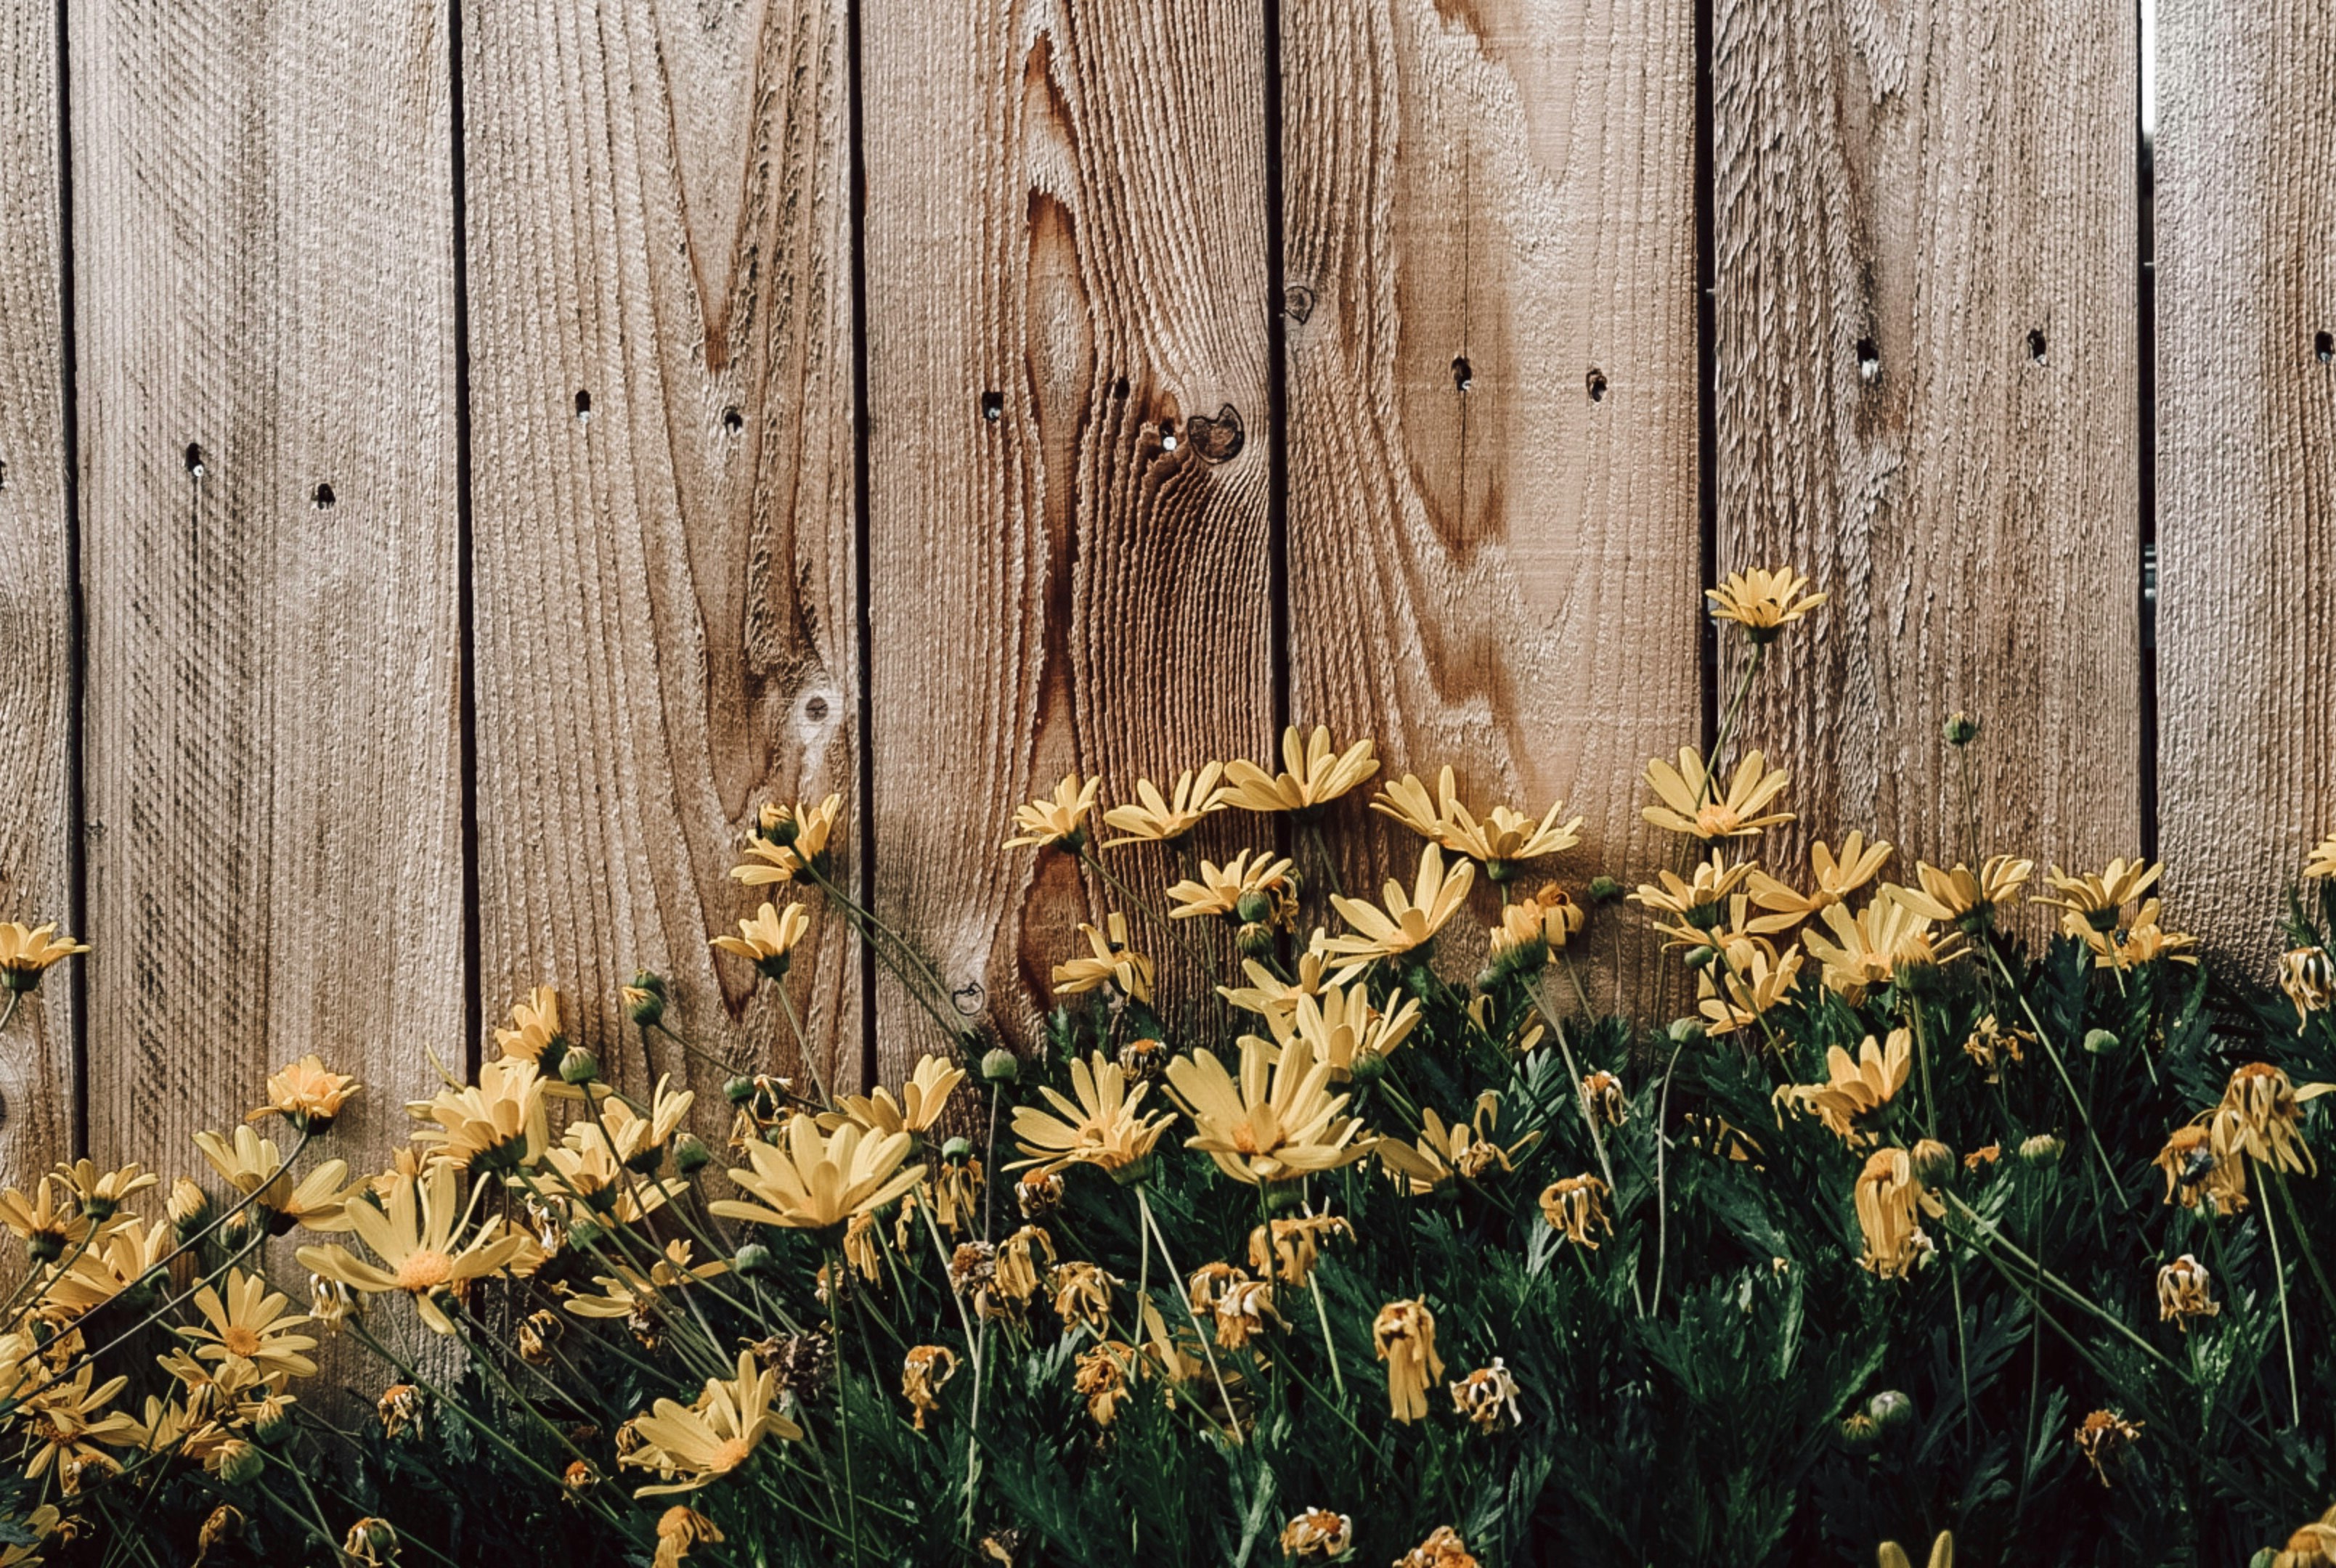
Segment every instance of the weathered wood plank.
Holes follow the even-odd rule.
[[[1107,775],[1116,791],[1214,757],[1257,754],[1269,742],[1272,709],[1260,10],[1251,0],[1110,5],[994,1],[943,8],[878,0],[863,13],[871,516],[871,735],[878,908],[925,941],[947,982],[1012,1038],[1027,1032],[1078,917],[1077,873],[1059,854],[998,853],[1015,806],[1070,770]],[[890,1076],[938,1034],[890,982],[881,992],[880,1054]]]
[[[1790,801],[1802,821],[1772,843],[1784,863],[1806,866],[1797,846],[1859,827],[1898,844],[1899,862],[2015,849],[2072,866],[2139,849],[2135,130],[2136,15],[2125,0],[2055,0],[2040,6],[1960,0],[1717,0],[1713,69],[1720,568],[1792,564],[1811,574],[1834,602],[1776,651],[1743,734],[1794,773]],[[1941,728],[1957,709],[1983,721],[1967,779]],[[1732,682],[1740,648],[1731,635],[1722,671]]]
[[[73,566],[70,557],[64,410],[57,24],[53,5],[0,5],[0,775],[11,782],[0,800],[0,917],[32,924],[69,920],[71,835],[77,830],[68,770],[73,710],[67,629]],[[0,1044],[0,1183],[22,1185],[73,1149],[72,982],[65,971],[52,971],[52,980],[22,1007]]]
[[[2166,0],[2160,5],[2156,208],[2161,607],[2159,624],[2162,844],[2184,924],[2257,962],[2278,946],[2275,924],[2308,847],[2336,829],[2336,197],[2326,174],[2336,163],[2336,20],[2317,0],[2263,0],[2243,7]]]
[[[446,17],[442,4],[364,13],[316,0],[261,7],[219,0],[156,7],[75,0],[70,9],[87,651],[85,726],[89,829],[91,1146],[99,1157],[189,1165],[188,1133],[241,1119],[270,1066],[313,1050],[365,1081],[365,1097],[332,1135],[338,1150],[361,1162],[405,1133],[400,1104],[434,1080],[423,1047],[453,1050],[462,1018],[453,222]]]
[[[1580,895],[1592,875],[1640,873],[1659,851],[1640,817],[1640,764],[1698,735],[1698,697],[1693,8],[1682,0],[1577,0],[1542,8],[1386,0],[1358,7],[1319,0],[1285,0],[1282,15],[1293,713],[1383,740],[1385,779],[1454,765],[1466,799],[1541,811],[1557,796],[1585,816],[1583,845],[1548,865]],[[1634,989],[1650,953],[1635,923],[1607,920],[1591,950],[1618,955]],[[1359,798],[1346,832],[1366,834]]]
[[[849,886],[859,834],[848,103],[843,0],[778,0],[707,14],[684,3],[589,7],[543,0],[473,8],[466,18],[482,976],[490,1017],[540,982],[562,990],[570,1022],[629,1083],[642,1074],[637,1032],[620,1027],[617,992],[639,967],[663,973],[705,1044],[756,1070],[797,1058],[781,1008],[744,963],[715,959],[706,944],[762,899],[727,877],[761,804],[842,792],[847,814],[835,872]],[[858,956],[844,922],[826,920],[789,981],[823,1072],[855,1082],[861,1062]],[[721,1072],[700,1066],[698,1088],[717,1089]],[[687,1066],[667,1043],[659,1070]]]

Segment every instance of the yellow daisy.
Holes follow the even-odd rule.
[[[849,1122],[824,1135],[812,1117],[799,1113],[789,1118],[782,1143],[754,1141],[745,1148],[752,1169],[729,1169],[728,1179],[753,1200],[716,1199],[709,1206],[716,1215],[785,1228],[822,1229],[885,1205],[925,1178],[924,1164],[902,1166],[914,1141],[907,1132],[877,1134]]]
[[[1447,873],[1439,847],[1432,843],[1423,847],[1417,876],[1410,895],[1392,878],[1384,886],[1385,909],[1362,900],[1332,895],[1333,909],[1353,928],[1352,934],[1326,939],[1320,946],[1327,954],[1365,962],[1379,957],[1394,957],[1421,950],[1463,906],[1473,882],[1475,864],[1464,858]]]
[[[1755,569],[1730,574],[1719,588],[1705,591],[1713,618],[1739,624],[1751,642],[1759,645],[1774,639],[1785,625],[1800,620],[1810,611],[1828,602],[1826,594],[1806,594],[1811,582],[1789,567],[1777,569]]]
[[[711,940],[713,948],[748,959],[768,979],[784,980],[791,963],[793,951],[810,929],[808,911],[800,904],[789,904],[783,912],[765,901],[754,918],[739,922],[739,936],[721,935]]]
[[[1887,861],[1893,846],[1883,840],[1867,846],[1861,832],[1852,831],[1844,841],[1838,857],[1821,840],[1811,848],[1812,891],[1806,894],[1757,869],[1752,875],[1752,897],[1760,907],[1801,918],[1814,915],[1826,906],[1843,903],[1849,895],[1872,879]]]
[[[1151,1085],[1137,1082],[1131,1089],[1124,1070],[1099,1050],[1089,1060],[1073,1060],[1069,1065],[1074,1099],[1043,1085],[1038,1093],[1054,1108],[1053,1114],[1028,1105],[1016,1107],[1011,1128],[1025,1158],[1007,1168],[1017,1169],[1037,1166],[1051,1172],[1074,1164],[1090,1164],[1115,1176],[1143,1169],[1173,1118],[1165,1111],[1146,1117],[1140,1108]]]
[[[1439,772],[1437,794],[1432,803],[1424,784],[1413,774],[1383,789],[1371,807],[1444,848],[1479,862],[1495,881],[1506,880],[1517,863],[1556,854],[1577,844],[1583,818],[1578,815],[1562,825],[1556,820],[1564,803],[1555,801],[1538,822],[1504,804],[1487,808],[1481,819],[1457,799],[1453,769],[1446,765]]]
[[[619,1465],[659,1471],[663,1482],[637,1489],[636,1497],[683,1493],[701,1488],[742,1466],[765,1436],[797,1441],[804,1435],[801,1428],[774,1408],[779,1392],[775,1370],[758,1370],[751,1350],[741,1350],[733,1379],[709,1379],[694,1407],[668,1399],[657,1399],[650,1413],[636,1418],[632,1426],[642,1446],[619,1457]]]
[[[1844,905],[1835,905],[1822,911],[1822,922],[1836,940],[1828,941],[1814,928],[1802,932],[1803,946],[1823,965],[1825,983],[1855,1005],[1869,987],[1891,983],[1902,968],[1942,963],[1959,954],[1959,938],[1951,935],[1941,941],[1932,940],[1931,919],[1884,889],[1854,916]]]
[[[326,1070],[316,1054],[311,1053],[268,1078],[268,1103],[250,1113],[247,1120],[257,1121],[271,1114],[283,1114],[297,1128],[319,1132],[337,1116],[345,1104],[362,1090],[355,1079]]]
[[[296,1185],[275,1142],[257,1135],[248,1124],[235,1128],[230,1139],[210,1130],[194,1134],[193,1141],[219,1175],[244,1195],[258,1194],[257,1204],[283,1221],[326,1233],[346,1230],[347,1207],[365,1184],[341,1188],[348,1172],[346,1162],[336,1158],[321,1163]]]
[[[1171,919],[1212,917],[1242,919],[1241,906],[1244,899],[1252,899],[1251,909],[1262,920],[1284,925],[1296,917],[1297,890],[1290,859],[1243,850],[1222,866],[1202,859],[1198,879],[1183,880],[1167,887]]]
[[[841,813],[841,793],[832,793],[817,805],[766,803],[760,808],[756,832],[746,846],[747,861],[733,868],[731,876],[750,886],[789,883],[810,867],[816,867],[829,847]]]
[[[1889,1103],[1904,1087],[1913,1065],[1912,1035],[1906,1029],[1891,1030],[1886,1047],[1866,1035],[1854,1060],[1839,1044],[1828,1048],[1826,1082],[1814,1085],[1787,1085],[1776,1091],[1777,1103],[1792,1105],[1804,1114],[1815,1114],[1827,1129],[1853,1148],[1872,1141],[1874,1134],[1860,1131],[1856,1121]]]
[[[1340,1167],[1368,1153],[1372,1146],[1358,1120],[1340,1116],[1349,1097],[1330,1092],[1331,1068],[1315,1059],[1311,1047],[1301,1037],[1280,1052],[1276,1062],[1253,1037],[1241,1050],[1238,1080],[1205,1049],[1171,1062],[1167,1070],[1170,1089],[1196,1128],[1185,1146],[1208,1154],[1224,1175],[1248,1185],[1290,1180],[1315,1172]]]
[[[424,1146],[434,1161],[498,1171],[534,1163],[549,1142],[544,1082],[536,1063],[509,1056],[482,1064],[478,1084],[448,1088],[429,1100],[408,1103],[406,1109],[422,1125],[414,1135],[415,1144]]]
[[[2336,879],[2336,835],[2331,835],[2315,846],[2307,857],[2302,875],[2308,878],[2320,879]]]
[[[47,969],[67,957],[90,952],[90,946],[68,937],[57,937],[55,922],[29,928],[16,922],[0,922],[0,987],[19,993],[35,990]]]
[[[1100,778],[1089,778],[1083,782],[1076,771],[1066,775],[1049,798],[1035,799],[1017,808],[1015,820],[1021,832],[1005,841],[1002,847],[1031,847],[1043,848],[1058,845],[1075,852],[1085,843],[1086,818],[1095,803],[1101,783]]]
[[[526,1239],[491,1218],[464,1234],[466,1213],[457,1168],[443,1161],[432,1164],[419,1177],[399,1176],[392,1179],[380,1209],[362,1201],[347,1205],[348,1227],[380,1263],[367,1263],[339,1244],[303,1246],[296,1254],[302,1267],[368,1294],[402,1292],[412,1298],[422,1320],[438,1334],[453,1335],[455,1327],[440,1303],[440,1296],[497,1272],[521,1250]]]
[[[1173,845],[1183,839],[1207,817],[1227,807],[1221,783],[1225,769],[1222,763],[1211,760],[1196,773],[1189,769],[1181,773],[1166,799],[1149,779],[1139,779],[1135,787],[1139,804],[1118,806],[1104,812],[1103,821],[1123,835],[1100,846],[1106,850],[1142,841]]]
[[[316,1339],[293,1331],[307,1321],[305,1313],[286,1313],[290,1302],[286,1295],[269,1291],[265,1277],[231,1267],[223,1294],[208,1284],[197,1292],[193,1302],[204,1322],[178,1331],[199,1344],[194,1353],[200,1360],[219,1361],[233,1360],[248,1362],[265,1373],[307,1378],[316,1374],[316,1363],[301,1352],[316,1348]]]
[[[555,1061],[565,1050],[565,1039],[561,1030],[559,994],[554,987],[539,985],[531,990],[527,999],[512,1006],[510,1026],[496,1028],[495,1039],[501,1056],[540,1064],[548,1050]]]
[[[1111,982],[1128,999],[1149,1004],[1155,971],[1152,959],[1129,949],[1125,915],[1114,912],[1107,916],[1107,929],[1083,923],[1078,927],[1090,944],[1092,957],[1075,957],[1055,966],[1052,974],[1053,990],[1057,996],[1085,993]]]
[[[1373,741],[1366,738],[1341,752],[1335,751],[1327,727],[1319,726],[1303,741],[1296,725],[1287,729],[1280,743],[1284,770],[1277,776],[1251,761],[1238,760],[1229,764],[1225,772],[1231,786],[1223,792],[1226,803],[1259,813],[1288,812],[1303,818],[1311,817],[1378,771]]]
[[[1721,837],[1755,836],[1767,828],[1794,821],[1792,813],[1765,810],[1787,786],[1790,777],[1784,769],[1766,770],[1763,754],[1756,750],[1744,757],[1724,795],[1718,793],[1718,778],[1694,748],[1681,748],[1677,769],[1660,758],[1649,760],[1644,776],[1660,803],[1642,808],[1642,818],[1660,828],[1708,841]]]

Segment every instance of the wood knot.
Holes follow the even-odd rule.
[[[1306,286],[1291,285],[1285,287],[1283,298],[1283,312],[1297,323],[1303,324],[1308,320],[1316,305],[1317,296],[1315,290]]]
[[[1228,461],[1239,454],[1244,445],[1245,432],[1241,415],[1236,408],[1229,402],[1222,405],[1214,418],[1194,415],[1186,421],[1186,432],[1189,440],[1201,457],[1212,464]]]

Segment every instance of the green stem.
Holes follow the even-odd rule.
[[[1314,1269],[1308,1270],[1308,1282],[1317,1314],[1334,1384],[1342,1406],[1348,1396],[1339,1360],[1333,1342],[1322,1292]]]
[[[2265,1203],[2261,1209],[2274,1267],[2274,1274],[2287,1374],[2291,1390],[2292,1426],[2301,1427],[2300,1387],[2297,1375],[2292,1331],[2283,1263],[2272,1205]]]
[[[1229,1439],[1238,1447],[1243,1440],[1231,1398],[1214,1354],[1210,1332],[1200,1321],[1192,1305],[1189,1293],[1182,1288],[1184,1278],[1169,1254],[1165,1239],[1152,1214],[1144,1186],[1139,1183],[1135,1188],[1141,1221],[1148,1230],[1170,1274],[1172,1285],[1195,1331],[1204,1357],[1222,1401]]]
[[[2011,975],[1991,942],[1981,942],[1993,965],[2020,1000],[2023,1011],[2059,1078],[2097,1157],[2101,1172],[2121,1212],[2127,1207],[2126,1197],[2082,1098],[2078,1095],[2049,1033],[2041,1023],[2027,996]],[[2107,1240],[2105,1225],[2102,1239]]]
[[[1525,990],[1550,1025],[1557,1040],[1569,1078],[1574,1088],[1576,1103],[1587,1128],[1609,1192],[1620,1201],[1613,1170],[1601,1131],[1562,1020],[1546,1001],[1540,976],[1528,977]],[[1645,1301],[1634,1272],[1631,1283],[1637,1315],[1642,1318],[1646,1315]],[[1659,1264],[1658,1286],[1660,1290],[1660,1269]],[[1661,1135],[1658,1128],[1658,1145]]]
[[[2271,1184],[2275,1185],[2298,1236],[2308,1241],[2309,1232],[2294,1199],[2284,1172],[2274,1166],[2262,1166]],[[2336,1321],[2336,1293],[2317,1255],[2309,1244],[2301,1244],[2300,1249],[2332,1320]]]

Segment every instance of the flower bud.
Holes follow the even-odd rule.
[[[1952,1182],[1956,1166],[1956,1159],[1952,1148],[1942,1141],[1927,1137],[1916,1142],[1911,1153],[1913,1173],[1924,1188],[1936,1190]]]
[[[568,1228],[568,1241],[569,1247],[579,1252],[589,1252],[599,1244],[605,1234],[605,1229],[600,1224],[588,1216],[579,1215],[572,1220]]]
[[[950,1164],[959,1164],[971,1157],[973,1151],[973,1147],[969,1139],[962,1136],[955,1136],[948,1139],[943,1145],[942,1157],[945,1162]]]
[[[560,1076],[564,1082],[572,1085],[589,1084],[598,1079],[600,1066],[591,1051],[577,1048],[569,1050],[563,1058],[560,1067]]]
[[[262,1444],[274,1445],[288,1434],[291,1428],[290,1400],[283,1395],[271,1395],[260,1401],[252,1416],[251,1429],[255,1437]]]
[[[181,1176],[172,1186],[166,1205],[166,1214],[173,1225],[178,1242],[183,1244],[200,1232],[209,1217],[210,1199],[207,1192],[191,1179]]]
[[[1355,1084],[1367,1086],[1377,1081],[1385,1076],[1387,1070],[1387,1060],[1384,1054],[1375,1051],[1358,1051],[1351,1060],[1349,1069],[1350,1078]]]
[[[2115,1053],[2123,1046],[2123,1040],[2115,1031],[2098,1028],[2088,1031],[2083,1042],[2084,1050],[2092,1055],[2107,1055]]]
[[[1682,959],[1686,968],[1691,972],[1699,972],[1710,966],[1718,956],[1718,949],[1708,946],[1700,946],[1687,951]]]
[[[1867,1402],[1865,1412],[1884,1434],[1905,1428],[1916,1419],[1917,1413],[1914,1402],[1907,1393],[1893,1389],[1876,1393]]]
[[[734,1105],[743,1105],[754,1097],[756,1088],[754,1081],[750,1076],[733,1076],[725,1081],[723,1091],[725,1099]]]
[[[774,1260],[770,1249],[761,1244],[750,1242],[741,1246],[734,1255],[733,1270],[743,1277],[752,1278],[764,1274],[772,1267]]]
[[[1874,1418],[1862,1410],[1854,1412],[1839,1422],[1838,1431],[1844,1446],[1853,1455],[1866,1455],[1874,1452],[1880,1446],[1883,1433]]]
[[[986,1052],[980,1060],[980,1074],[984,1080],[993,1083],[1013,1083],[1018,1079],[1019,1060],[1013,1051],[999,1046]]]
[[[2064,1141],[2057,1136],[2049,1134],[2037,1134],[2023,1140],[2018,1147],[2018,1157],[2025,1163],[2033,1166],[2046,1166],[2057,1163],[2064,1148]]]
[[[1623,896],[1623,888],[1618,881],[1611,876],[1601,875],[1592,878],[1587,888],[1587,895],[1592,904],[1601,904],[1612,902]]]
[[[661,1022],[667,1003],[667,989],[664,980],[655,973],[644,971],[636,974],[631,985],[623,989],[622,997],[631,1021],[643,1028],[654,1028]]]
[[[1241,893],[1236,900],[1235,913],[1241,923],[1253,924],[1270,922],[1273,914],[1273,901],[1268,894],[1259,889],[1251,888]]]
[[[1684,1017],[1674,1020],[1667,1028],[1668,1038],[1676,1045],[1685,1045],[1698,1042],[1706,1037],[1705,1027],[1699,1020],[1692,1017]]]
[[[243,1485],[257,1479],[266,1466],[263,1452],[254,1444],[239,1438],[227,1438],[210,1455],[208,1467],[219,1480],[229,1485]]]
[[[684,1176],[691,1176],[706,1166],[712,1157],[710,1149],[696,1134],[684,1132],[676,1138],[672,1150],[676,1168]]]
[[[1969,745],[1979,734],[1981,727],[1980,719],[1958,710],[1947,719],[1942,729],[1943,737],[1949,745],[1959,748]]]
[[[1270,924],[1250,923],[1240,926],[1236,932],[1235,945],[1241,956],[1262,959],[1271,954],[1277,947],[1277,935]]]
[[[1919,958],[1910,958],[1897,964],[1893,982],[1899,990],[1908,995],[1919,998],[1934,994],[1939,988],[1942,973],[1937,963]]]
[[[248,1209],[245,1209],[229,1215],[221,1224],[219,1232],[220,1243],[231,1252],[238,1252],[257,1240],[262,1229],[260,1219]]]

